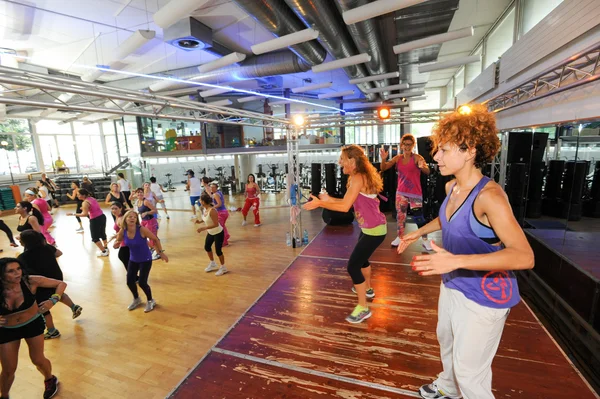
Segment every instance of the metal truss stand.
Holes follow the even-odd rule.
[[[504,132],[500,134],[501,147],[499,152],[492,161],[491,166],[491,178],[497,182],[503,189],[505,188],[506,176],[507,161],[508,155],[508,148],[509,132]]]
[[[302,130],[299,127],[287,128],[287,148],[288,162],[287,185],[287,200],[290,206],[290,234],[292,247],[302,246],[302,237],[301,208],[302,188],[300,179],[299,148],[298,138]]]

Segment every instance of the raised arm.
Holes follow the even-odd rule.
[[[303,205],[303,209],[310,210],[320,207],[331,210],[341,212],[347,212],[352,207],[364,185],[363,177],[360,175],[355,175],[351,177],[350,184],[346,193],[342,199],[333,201],[329,200],[323,200],[311,195],[312,200]]]

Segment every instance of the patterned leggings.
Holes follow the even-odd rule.
[[[404,234],[407,215],[409,205],[412,210],[419,209],[423,207],[422,199],[410,197],[410,198],[403,195],[397,192],[396,195],[397,224],[398,237],[402,237]]]

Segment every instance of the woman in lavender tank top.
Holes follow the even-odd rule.
[[[413,269],[421,275],[442,275],[438,311],[437,334],[440,348],[443,371],[433,383],[421,387],[419,393],[424,398],[436,398],[493,399],[491,365],[499,344],[505,322],[511,307],[520,301],[517,283],[513,270],[531,269],[534,265],[533,252],[522,230],[514,217],[505,193],[500,186],[482,174],[481,168],[493,159],[500,147],[494,115],[481,105],[461,106],[456,112],[446,116],[434,127],[432,139],[436,153],[434,157],[443,176],[454,175],[455,179],[446,185],[447,196],[440,210],[439,217],[416,231],[402,237],[398,252],[402,252],[422,235],[442,229],[443,249],[433,243],[434,254],[415,256],[412,263]]]
[[[371,285],[371,270],[369,258],[377,248],[384,241],[387,231],[387,222],[385,216],[380,212],[378,194],[383,188],[382,180],[376,169],[368,160],[361,147],[354,145],[343,147],[338,164],[343,168],[343,173],[349,175],[347,192],[342,199],[331,198],[326,194],[321,194],[318,198],[311,195],[311,201],[302,206],[308,211],[320,207],[334,211],[347,212],[354,205],[355,217],[361,230],[358,241],[349,259],[347,269],[355,286],[351,289],[358,295],[358,304],[350,315],[345,320],[351,323],[359,323],[372,316],[367,304],[367,298],[375,298],[375,293]]]

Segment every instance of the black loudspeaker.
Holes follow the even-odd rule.
[[[347,190],[348,179],[348,175],[347,175],[342,172],[341,174],[340,185],[340,193],[342,197],[344,196]]]
[[[521,132],[510,132],[508,142],[507,163],[511,164],[516,163],[529,163],[531,158],[532,143],[533,137],[533,133]]]
[[[320,194],[322,186],[321,182],[322,180],[322,165],[319,163],[311,163],[311,192],[314,196],[318,196]]]
[[[549,199],[555,199],[559,197],[561,192],[562,183],[565,166],[565,160],[552,160],[549,162],[548,173],[546,183],[544,191],[544,196]]]
[[[515,217],[520,224],[523,225],[526,211],[526,185],[522,182],[526,182],[528,166],[526,163],[514,163],[509,166],[509,177],[506,192]]]
[[[331,196],[336,195],[337,190],[336,168],[336,164],[325,164],[325,179],[326,189],[327,193]]]
[[[335,226],[340,225],[347,225],[351,224],[354,220],[354,216],[353,207],[347,212],[340,212],[332,211],[327,209],[323,209],[322,214],[322,218],[325,223],[329,225]]]
[[[563,201],[568,202],[571,204],[582,204],[582,199],[586,174],[588,167],[588,161],[567,161],[565,167],[565,176],[563,185],[562,196]]]
[[[430,136],[425,137],[421,137],[417,138],[417,146],[418,152],[425,160],[427,164],[435,163],[432,152],[433,146]]]
[[[532,163],[539,163],[543,162],[544,154],[546,150],[549,133],[537,132],[539,133],[534,133],[533,138],[531,160]]]
[[[542,216],[542,202],[543,180],[546,170],[545,164],[541,162],[536,162],[531,164],[530,169],[530,175],[529,180],[526,210],[526,216],[529,218],[538,218]]]

